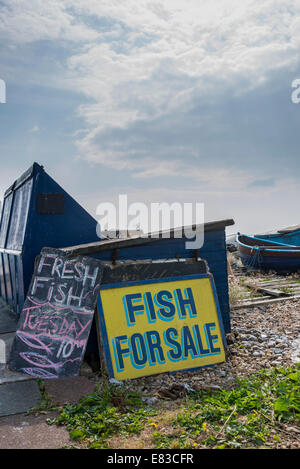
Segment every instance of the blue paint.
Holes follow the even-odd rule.
[[[17,314],[21,313],[24,301],[24,296],[27,292],[33,272],[35,258],[40,252],[43,247],[59,248],[72,244],[80,244],[99,240],[96,233],[97,222],[55,181],[48,175],[40,165],[35,163],[5,192],[0,225],[0,281],[1,295],[13,308]],[[64,199],[64,213],[38,213],[37,199],[39,194],[61,194]]]
[[[293,232],[287,233],[278,233],[266,234],[258,235],[259,238],[270,241],[280,243],[287,245],[300,246],[300,229]]]
[[[174,328],[168,328],[167,330],[163,332],[163,334],[164,340],[167,346],[172,347],[170,348],[172,349],[167,352],[168,359],[173,362],[177,362],[181,360],[182,352],[181,347],[177,340],[178,338],[178,331]]]
[[[231,328],[229,311],[230,313],[228,283],[227,260],[225,234],[225,225],[224,228],[205,232],[203,246],[199,250],[198,257],[207,261],[209,269],[214,277],[219,305],[222,313],[222,317],[226,333],[230,332]],[[188,250],[185,248],[186,238],[181,238],[169,239],[165,238],[130,247],[118,248],[118,260],[145,260],[150,259],[155,260],[180,258],[185,259],[193,258],[195,254],[193,250]],[[113,249],[87,255],[105,261],[112,261],[114,253]]]
[[[135,306],[134,303],[139,303],[143,295],[139,294],[128,294],[123,297],[122,300],[124,307],[126,318],[126,322],[129,327],[134,325],[135,323],[135,314],[142,314],[144,311],[144,306],[139,304]]]

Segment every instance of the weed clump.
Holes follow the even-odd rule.
[[[70,405],[66,406],[58,417],[47,422],[51,424],[65,425],[69,431],[71,438],[86,444],[90,448],[107,448],[107,440],[115,434],[122,435],[139,434],[144,427],[148,417],[155,414],[155,410],[147,405],[143,402],[140,394],[124,387],[115,387],[105,383],[102,389],[95,392],[81,399],[78,404]]]

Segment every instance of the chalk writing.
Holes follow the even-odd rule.
[[[13,370],[21,371],[32,376],[44,379],[50,379],[78,375],[86,347],[102,276],[102,266],[100,262],[94,259],[80,256],[73,259],[67,258],[61,250],[56,249],[44,248],[36,260],[34,272],[18,325],[8,367]]]

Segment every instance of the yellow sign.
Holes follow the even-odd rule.
[[[208,274],[182,277],[105,285],[101,287],[98,303],[98,309],[102,336],[109,375],[119,380],[135,378],[160,373],[191,369],[219,363],[225,360],[225,353],[224,348],[225,340],[222,321],[219,309],[213,278]]]

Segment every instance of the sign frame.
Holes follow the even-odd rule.
[[[196,274],[152,279],[137,281],[128,281],[105,284],[101,284],[99,293],[97,299],[97,318],[99,322],[99,329],[98,333],[100,333],[102,341],[107,372],[108,372],[109,378],[115,378],[107,331],[101,296],[101,291],[104,290],[143,285],[150,284],[165,283],[177,281],[199,279],[209,279],[212,290],[214,302],[215,303],[218,322],[221,334],[220,339],[222,343],[226,361],[226,351],[227,345],[223,321],[213,275],[209,272],[204,274]],[[167,371],[173,373],[191,371],[195,371],[199,369],[213,366],[217,363],[214,363],[205,365]],[[123,378],[126,379],[133,379],[164,373],[163,371],[159,371],[156,373],[151,373],[148,375],[137,376],[136,378]]]

